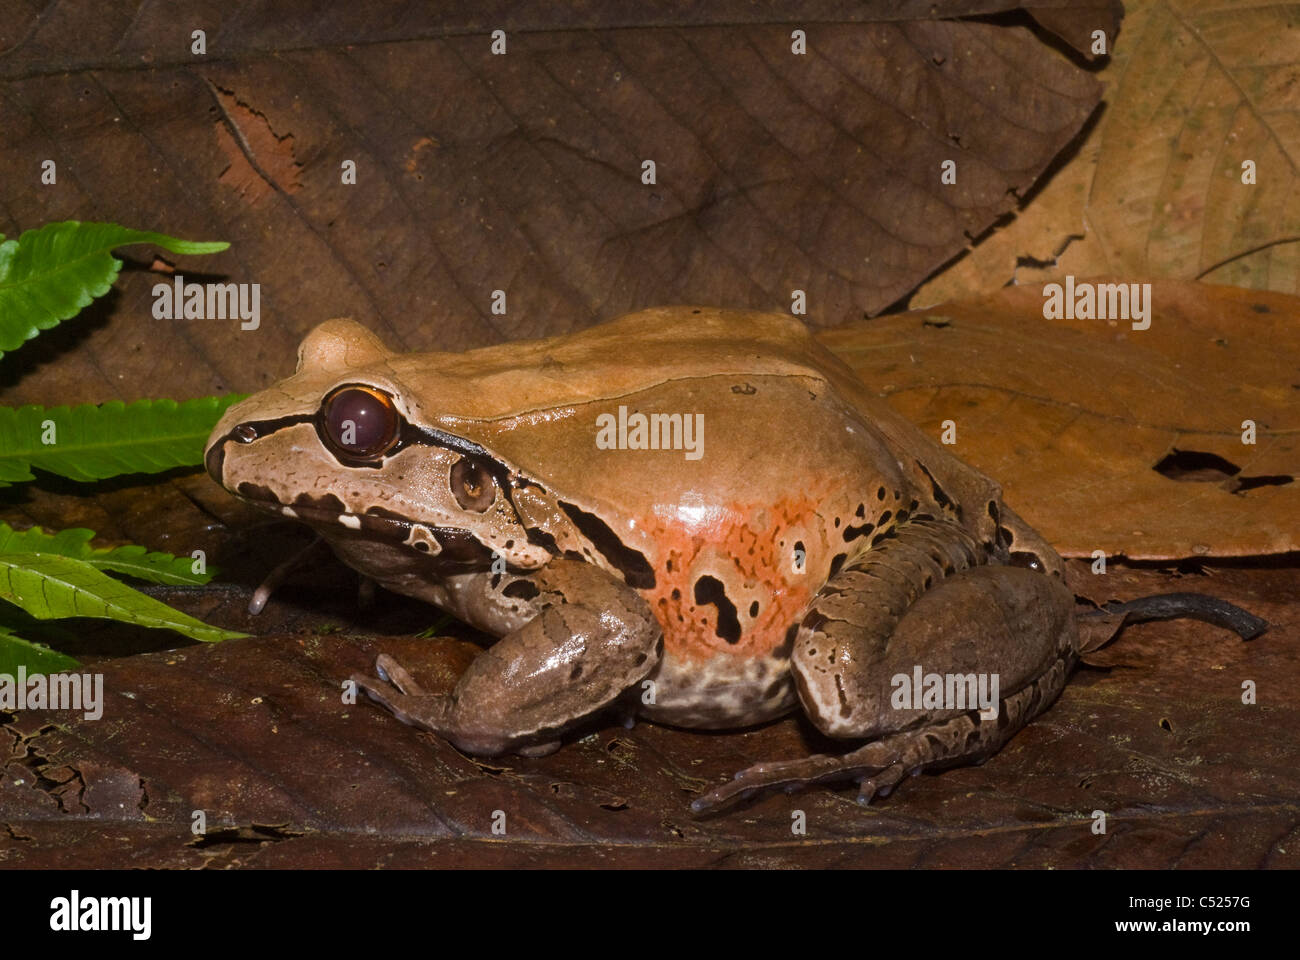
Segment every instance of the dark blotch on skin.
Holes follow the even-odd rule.
[[[360,522],[365,522],[365,516],[380,516],[380,518],[387,520],[398,520],[399,523],[403,523],[410,524],[409,520],[402,515],[392,510],[386,510],[381,507],[368,507]],[[342,503],[339,503],[339,511],[342,511],[343,507]],[[302,500],[301,496],[298,500]]]
[[[757,616],[759,612],[760,607],[758,601],[753,601],[750,606],[749,610],[749,614],[752,619]]]
[[[924,464],[919,461],[915,461],[920,469],[930,481],[932,488],[932,494],[937,504],[943,507],[954,507],[954,501],[947,495],[938,482]]]
[[[440,564],[456,563],[475,569],[485,570],[490,568],[494,552],[467,532],[441,528],[431,531],[442,548],[437,558]]]
[[[832,577],[836,575],[842,567],[844,562],[847,558],[847,554],[841,553],[834,556],[831,562],[829,576]]]
[[[740,640],[741,631],[735,605],[726,595],[724,586],[720,581],[709,575],[703,575],[694,584],[694,600],[697,605],[712,604],[717,608],[717,623],[716,634],[727,643],[734,644]]]
[[[205,454],[204,462],[206,471],[218,484],[224,486],[222,473],[224,464],[226,438],[223,437],[211,446]]]
[[[520,579],[508,584],[502,592],[504,596],[517,599],[532,600],[540,594],[539,588],[529,580]]]
[[[248,482],[238,484],[237,493],[241,496],[256,501],[275,504],[279,502],[268,487]]]
[[[541,546],[553,555],[560,556],[558,545],[553,536],[549,532],[536,528],[527,528],[527,538],[529,543],[536,546]]]
[[[292,506],[318,509],[323,511],[341,514],[346,512],[345,505],[336,495],[332,494],[316,497],[303,493],[294,498]],[[390,518],[402,520],[407,519],[392,513]],[[383,515],[377,512],[379,508],[372,508],[372,512],[376,512],[376,515]]]
[[[859,537],[868,535],[874,530],[874,524],[867,523],[860,526],[854,526],[850,525],[846,527],[843,533],[843,539],[847,543]]]
[[[796,622],[791,624],[787,630],[784,639],[772,650],[771,655],[778,659],[788,659],[791,655],[794,643],[799,631],[799,623]]]
[[[852,709],[846,696],[844,689],[841,675],[835,674],[835,680],[838,698],[840,702],[840,717],[847,718],[851,716]]]
[[[640,589],[649,589],[655,587],[656,579],[654,571],[643,553],[625,545],[611,529],[598,517],[582,510],[577,506],[561,501],[560,506],[583,534],[622,575],[627,585]]]

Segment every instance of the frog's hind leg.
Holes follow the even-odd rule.
[[[1077,638],[1073,596],[1057,576],[1019,566],[990,565],[987,551],[962,528],[951,522],[918,519],[896,527],[896,535],[857,557],[827,582],[806,613],[795,642],[791,666],[799,696],[809,718],[829,738],[872,741],[843,754],[758,764],[739,773],[733,781],[694,801],[693,810],[702,812],[768,789],[794,790],[813,783],[853,780],[861,783],[860,802],[885,794],[909,773],[987,758],[1059,694],[1074,663]],[[922,696],[936,684],[941,685],[935,700]],[[981,713],[978,693],[983,695],[987,712]]]
[[[963,763],[979,763],[996,752],[1021,727],[1055,700],[1064,686],[1073,665],[1073,654],[1068,652],[1054,660],[1049,670],[1027,687],[1000,701],[996,719],[975,710],[946,721],[890,734],[843,755],[818,755],[796,760],[759,763],[739,772],[734,779],[692,802],[692,811],[703,814],[763,792],[784,789],[787,793],[817,784],[856,781],[859,785],[858,803],[866,805],[876,796],[887,796],[906,776]]]

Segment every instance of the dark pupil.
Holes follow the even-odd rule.
[[[342,390],[330,400],[326,414],[326,431],[331,441],[341,450],[361,456],[373,456],[383,452],[392,444],[397,432],[397,416],[391,402],[379,394],[359,388]]]

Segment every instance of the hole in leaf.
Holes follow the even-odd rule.
[[[1152,468],[1169,479],[1187,482],[1218,482],[1240,473],[1240,467],[1215,454],[1204,452],[1173,449]]]
[[[1241,468],[1221,456],[1209,452],[1179,450],[1175,448],[1154,466],[1154,470],[1169,479],[1182,482],[1206,482],[1221,483],[1228,492],[1237,493],[1260,487],[1285,485],[1294,481],[1294,477],[1289,475],[1240,476]]]

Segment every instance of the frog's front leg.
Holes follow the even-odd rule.
[[[908,773],[986,758],[1058,695],[1074,662],[1077,632],[1073,615],[1073,596],[1060,579],[1043,570],[1056,564],[1054,554],[1022,566],[1001,565],[958,524],[919,518],[897,527],[895,537],[882,541],[842,568],[818,593],[804,617],[794,645],[791,665],[800,699],[811,721],[830,738],[873,741],[844,754],[756,764],[693,804],[697,812],[709,811],[731,800],[772,788],[796,789],[812,783],[853,780],[861,783],[860,803],[887,792]],[[907,690],[919,674],[960,678],[962,692],[973,692],[966,680],[984,678],[987,692],[998,677],[997,715],[982,715],[977,705],[931,704],[920,709],[922,690]]]
[[[392,658],[381,655],[376,665],[381,681],[354,674],[353,681],[403,721],[441,735],[469,754],[491,756],[513,751],[535,755],[555,743],[566,728],[608,705],[652,671],[663,653],[662,631],[645,600],[634,590],[591,564],[559,559],[524,581],[538,591],[532,601],[537,615],[478,655],[449,695],[426,694]]]

